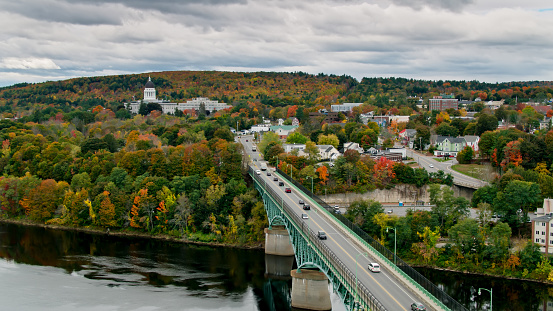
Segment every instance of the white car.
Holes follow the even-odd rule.
[[[381,271],[380,267],[378,263],[369,263],[368,268],[371,272],[376,273]]]
[[[261,170],[256,170],[256,174],[259,175],[261,174]]]
[[[308,215],[306,214],[302,214],[302,219],[308,219]]]
[[[433,164],[429,164],[429,165],[430,168],[434,168],[434,165]]]

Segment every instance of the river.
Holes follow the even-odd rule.
[[[84,310],[88,311],[105,310],[222,310],[290,310],[289,304],[291,281],[287,278],[268,276],[265,272],[265,256],[264,251],[191,245],[134,237],[125,237],[32,227],[0,223],[0,310]],[[531,282],[512,281],[494,278],[478,277],[432,270],[420,270],[424,274],[471,310],[489,310],[489,293],[484,291],[480,297],[477,292],[479,287],[492,288],[494,293],[493,310],[552,310],[553,287]],[[345,310],[336,295],[331,294],[333,310]],[[551,309],[543,309],[544,302]]]

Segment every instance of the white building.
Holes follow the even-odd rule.
[[[347,150],[355,150],[361,154],[364,153],[364,149],[357,143],[353,142],[348,142],[343,144],[343,150],[344,154]]]
[[[331,111],[334,112],[351,112],[353,108],[359,106],[363,104],[364,103],[345,103],[341,105],[331,105]]]
[[[207,114],[210,114],[217,111],[232,108],[232,106],[225,103],[220,103],[217,101],[211,100],[208,98],[200,97],[189,100],[185,103],[175,103],[157,99],[155,86],[150,77],[145,85],[144,92],[144,97],[142,101],[135,101],[125,104],[127,108],[133,113],[138,114],[141,103],[157,103],[161,106],[163,114],[174,114],[178,110],[182,111],[189,110],[193,110],[198,111],[203,103]]]
[[[257,125],[253,125],[250,130],[252,131],[250,132],[266,132],[270,130],[270,124],[259,124]]]

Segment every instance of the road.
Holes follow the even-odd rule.
[[[367,267],[370,262],[377,262],[353,243],[350,238],[337,231],[333,225],[327,219],[318,208],[312,205],[311,210],[305,211],[298,202],[301,199],[308,203],[310,199],[299,193],[286,181],[284,186],[278,186],[278,182],[273,180],[274,174],[271,168],[267,171],[261,171],[260,177],[287,203],[294,208],[294,212],[298,215],[307,214],[308,219],[303,219],[305,225],[309,226],[314,232],[321,231],[326,232],[328,238],[325,242],[328,247],[333,251],[336,256],[346,264],[350,270],[355,272],[360,282],[364,284],[379,301],[385,306],[387,310],[410,310],[411,303],[419,300],[416,295],[407,289],[388,271],[384,267],[380,273],[373,273],[369,271]],[[240,140],[244,146],[249,158],[252,160],[251,164],[255,170],[261,170],[262,158],[259,152],[252,152],[252,136],[242,136]],[[285,193],[285,187],[291,187],[292,193]],[[271,172],[271,176],[267,176],[267,172]]]
[[[422,155],[419,153],[415,152],[411,149],[407,149],[407,156],[412,158],[418,163],[420,167],[424,168],[430,172],[436,172],[439,170],[441,170],[452,175],[455,183],[471,185],[474,187],[479,188],[488,184],[487,182],[474,178],[468,176],[457,172],[450,168],[453,164],[457,164],[456,158],[451,158],[451,160],[444,162],[437,161],[432,157]]]

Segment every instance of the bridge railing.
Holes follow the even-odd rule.
[[[354,233],[376,251],[381,258],[389,262],[391,266],[395,265],[406,278],[412,280],[422,291],[430,294],[429,297],[439,304],[442,304],[451,310],[456,311],[468,311],[465,307],[451,297],[393,253],[384,246],[374,239],[364,231],[341,214],[335,214],[334,209],[324,201],[314,194],[301,184],[289,176],[284,172],[277,168],[277,172],[325,209],[333,216],[352,232]]]
[[[385,311],[387,310],[382,304],[369,290],[366,286],[361,283],[358,284],[357,276],[343,263],[329,247],[318,238],[314,231],[313,231],[307,226],[302,226],[303,220],[296,214],[288,203],[281,201],[280,204],[288,218],[295,224],[298,231],[302,232],[302,233],[314,247],[313,248],[319,255],[323,261],[327,261],[331,264],[331,268],[338,272],[338,273],[343,279],[344,285],[350,287],[350,293],[353,293],[353,287],[355,287],[358,294],[355,298],[360,301],[363,301],[370,310],[379,311]],[[263,187],[273,198],[277,198],[281,197],[272,188],[267,186],[266,182],[250,168],[250,173]]]

